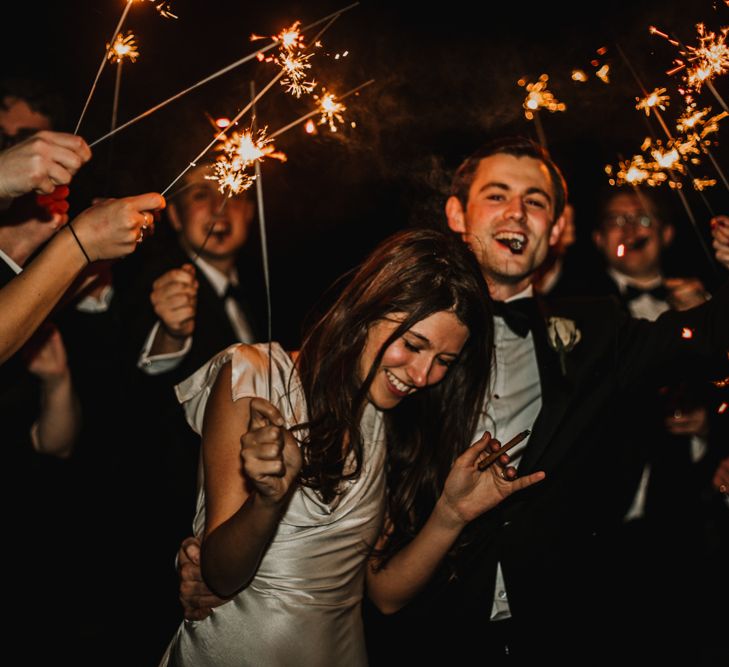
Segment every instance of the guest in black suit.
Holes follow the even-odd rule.
[[[127,441],[134,444],[127,452],[129,472],[140,483],[135,516],[144,517],[141,528],[149,547],[139,564],[146,569],[142,574],[158,600],[148,608],[157,646],[150,645],[150,655],[160,655],[165,642],[179,623],[181,611],[175,592],[177,585],[173,561],[180,541],[187,535],[195,506],[200,439],[188,426],[174,392],[174,386],[185,379],[218,352],[232,344],[260,340],[248,294],[253,291],[240,260],[256,212],[249,192],[226,199],[210,179],[210,164],[202,164],[187,172],[176,194],[171,195],[168,211],[170,229],[161,228],[139,256],[115,268],[114,283],[115,294],[112,308],[127,341],[127,364],[133,404],[124,412],[135,417],[127,422]]]

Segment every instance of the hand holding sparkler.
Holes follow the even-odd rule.
[[[116,259],[127,255],[135,250],[145,229],[152,225],[154,217],[152,212],[164,208],[165,204],[164,198],[155,192],[114,200],[107,200],[84,211],[68,225],[80,249],[89,263],[102,259]]]
[[[448,519],[455,524],[463,526],[498,504],[513,493],[541,481],[545,476],[545,472],[538,472],[518,478],[515,468],[508,466],[510,456],[504,452],[525,438],[529,431],[520,434],[504,447],[487,432],[475,443],[456,459],[445,483],[443,491],[437,505]],[[491,462],[483,466],[485,461]]]
[[[715,216],[711,221],[711,228],[713,240],[712,244],[715,250],[715,255],[718,262],[722,264],[725,268],[729,269],[729,216]]]
[[[32,191],[45,194],[51,194],[58,185],[67,185],[80,167],[90,159],[92,153],[85,141],[80,137],[68,134],[46,131],[42,131],[0,153],[0,200],[11,199]]]
[[[195,269],[192,264],[188,263],[179,268],[172,269],[154,281],[150,295],[150,300],[161,325],[151,347],[150,354],[154,355],[175,352],[183,348],[185,339],[192,335],[194,331],[196,310],[199,284],[196,278]]]

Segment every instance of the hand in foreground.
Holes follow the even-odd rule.
[[[545,472],[537,472],[518,478],[515,468],[508,466],[509,460],[508,454],[503,454],[483,471],[479,470],[479,464],[488,456],[501,448],[499,441],[492,439],[487,431],[482,437],[457,458],[446,480],[440,501],[450,510],[453,520],[465,524],[497,505],[513,493],[541,481],[545,476]]]
[[[707,293],[701,281],[697,278],[668,278],[663,282],[668,291],[668,301],[674,309],[680,311],[687,310],[696,306],[700,305],[706,301],[708,297]]]
[[[72,221],[73,228],[90,261],[119,258],[127,255],[134,251],[138,243],[142,238],[142,229],[152,225],[154,217],[152,212],[164,208],[165,204],[164,198],[155,192],[119,199],[110,199],[87,209]]]
[[[729,269],[729,216],[715,216],[711,221],[711,229],[713,240],[712,244],[715,250],[715,255],[717,259],[725,268]]]
[[[263,398],[253,398],[250,404],[250,418],[248,432],[241,437],[241,454],[244,470],[249,480],[263,499],[273,505],[281,503],[292,489],[302,465],[302,456],[297,441],[284,426],[284,420],[277,408]]]
[[[198,289],[199,285],[195,275],[195,270],[192,264],[184,264],[181,268],[168,271],[154,282],[150,298],[155,312],[166,332],[174,338],[185,338],[191,335],[194,330]]]
[[[178,552],[178,572],[180,580],[180,593],[179,598],[182,605],[185,619],[191,621],[201,620],[212,614],[214,608],[221,605],[229,599],[216,596],[207,586],[202,578],[200,564],[200,539],[193,537],[188,537],[182,543]]]
[[[70,134],[47,131],[41,131],[0,153],[0,199],[12,199],[32,191],[43,194],[50,194],[60,185],[67,185],[81,166],[91,158],[91,152],[85,141],[80,137]]]
[[[726,495],[729,495],[729,457],[725,458],[726,459],[721,460],[714,474],[712,481],[712,486],[718,491]]]

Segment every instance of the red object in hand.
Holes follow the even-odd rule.
[[[66,200],[70,192],[69,187],[65,185],[61,185],[56,187],[52,193],[37,195],[36,198],[37,204],[46,210],[52,216],[56,214],[65,215],[69,209],[69,204]]]

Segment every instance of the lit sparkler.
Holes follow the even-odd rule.
[[[670,100],[670,96],[663,94],[666,92],[666,88],[658,88],[644,98],[635,98],[638,102],[635,109],[639,110],[643,109],[648,117],[651,110],[657,107],[661,110],[665,110]]]
[[[274,48],[279,44],[276,40],[271,43],[209,75],[168,98],[121,125],[114,130],[91,142],[88,146],[92,147],[110,138],[119,132],[147,117],[194,90],[240,66],[249,61]],[[357,6],[359,2],[354,2],[302,28],[301,32],[303,33],[323,23],[331,22],[342,14]],[[115,40],[117,29],[111,41]],[[130,4],[134,0],[129,0]]]
[[[281,161],[286,161],[286,156],[281,152],[277,151],[270,138],[266,136],[266,127],[255,133],[250,129],[243,132],[235,133],[224,141],[221,147],[221,154],[214,166],[214,175],[205,177],[217,181],[220,193],[229,192],[228,196],[239,194],[249,188],[255,180],[255,175],[247,174],[248,169],[267,157],[275,158]]]
[[[547,74],[542,74],[539,78],[537,82],[529,83],[523,78],[518,81],[518,85],[525,87],[528,93],[523,103],[525,111],[525,117],[529,120],[534,119],[534,112],[540,109],[546,109],[552,113],[566,110],[566,105],[558,101],[553,94],[547,87],[549,78]]]
[[[324,93],[321,97],[315,96],[319,106],[319,110],[321,114],[319,124],[328,124],[331,132],[337,132],[337,128],[335,120],[343,124],[344,120],[342,113],[346,110],[346,106],[340,101],[338,101],[332,93]]]
[[[126,58],[135,63],[140,54],[132,31],[128,31],[127,35],[118,34],[113,44],[107,44],[107,56],[108,60],[116,63],[117,67],[112,108],[111,127],[112,132],[116,128],[123,63]]]

